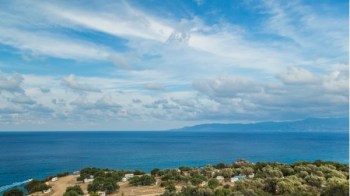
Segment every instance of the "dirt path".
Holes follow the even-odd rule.
[[[49,185],[52,186],[52,193],[49,195],[54,196],[62,196],[65,192],[67,187],[72,186],[79,184],[76,180],[78,176],[76,175],[68,175],[70,176],[60,177],[57,181],[53,182],[48,182]]]
[[[49,193],[45,194],[41,192],[34,193],[30,196],[62,196],[65,192],[67,187],[78,185],[81,187],[85,194],[86,195],[88,195],[87,191],[87,187],[88,183],[83,183],[76,180],[78,176],[79,175],[71,175],[67,176],[58,178],[58,180],[54,182],[50,181],[46,183],[52,187],[52,191]],[[145,186],[137,186],[139,187],[130,186],[128,182],[118,182],[120,189],[116,192],[110,195],[115,196],[122,196],[120,195],[127,196],[155,196],[160,195],[164,192],[164,188],[160,187],[159,185]]]

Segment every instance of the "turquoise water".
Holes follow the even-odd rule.
[[[300,160],[306,160],[313,161],[319,159],[337,161],[348,163],[348,144],[348,133],[222,133],[216,132],[212,133],[176,132],[17,132],[13,133],[7,132],[0,132],[0,188],[15,182],[21,182],[33,178],[41,178],[66,171],[75,171],[85,167],[101,167],[119,169],[138,169],[149,171],[154,168],[171,168],[183,165],[194,166],[200,166],[221,162],[230,163],[236,159],[243,158],[253,162],[262,161],[276,161],[289,163]]]

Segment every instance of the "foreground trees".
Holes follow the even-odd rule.
[[[25,187],[29,193],[31,193],[47,190],[51,188],[51,187],[45,184],[45,181],[37,180],[33,179],[35,180],[30,181],[29,183],[25,185]]]
[[[144,175],[140,176],[136,176],[132,178],[129,179],[129,184],[135,186],[146,186],[155,184],[156,181],[154,177],[152,176],[147,175]]]
[[[79,196],[84,195],[84,193],[80,186],[79,185],[75,185],[77,186],[69,187],[67,188],[66,191],[63,196]]]
[[[3,196],[23,196],[24,195],[22,190],[16,189],[10,189],[12,190],[5,191],[3,194]]]
[[[119,188],[118,182],[127,174],[133,173],[136,175],[129,179],[129,186],[144,186],[155,185],[157,181],[161,183],[158,185],[164,188],[163,196],[229,196],[233,195],[242,196],[268,196],[273,195],[300,196],[310,196],[314,195],[325,196],[345,196],[349,195],[349,165],[340,163],[319,161],[311,162],[298,162],[291,164],[259,162],[254,164],[244,161],[242,161],[231,164],[218,164],[214,167],[208,166],[198,168],[194,167],[192,168],[183,166],[178,169],[153,169],[150,176],[139,170],[131,171],[120,171],[107,169],[87,168],[81,170],[78,180],[93,179],[93,181],[89,183],[87,188],[90,195],[96,195],[99,191],[103,191],[109,194],[116,192]],[[46,190],[50,187],[45,184],[45,181],[33,180],[25,186],[29,193]],[[64,196],[74,196],[84,194],[79,186],[73,187],[68,187]],[[16,190],[11,190],[6,196],[12,195],[16,196],[22,194]]]
[[[221,163],[212,168],[208,166],[201,168],[191,168],[186,170],[186,176],[181,173],[167,173],[160,176],[163,181],[170,179],[180,179],[174,182],[178,184],[182,184],[182,189],[176,192],[167,190],[163,195],[182,196],[192,195],[205,196],[247,195],[251,196],[258,195],[266,196],[273,195],[301,195],[310,196],[314,195],[329,196],[344,196],[349,195],[349,165],[332,162],[314,161],[316,162],[297,162],[293,164],[271,163],[262,162],[254,164],[246,162],[235,163],[231,165]],[[234,182],[230,182],[233,176],[238,176],[241,178]],[[224,181],[219,182],[215,177],[220,176],[224,177]],[[158,173],[162,174],[162,170]]]

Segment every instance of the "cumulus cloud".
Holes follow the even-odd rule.
[[[15,92],[23,92],[23,90],[21,87],[21,83],[23,82],[23,78],[22,75],[18,74],[6,75],[0,72],[0,91]]]
[[[144,84],[144,88],[148,90],[154,90],[158,91],[160,90],[164,90],[164,88],[162,84],[158,83],[154,83],[156,82],[152,83],[146,83]]]
[[[286,84],[295,84],[299,85],[306,84],[304,85],[311,84],[321,83],[321,78],[318,77],[318,76],[311,72],[303,68],[299,67],[289,67],[287,73],[278,75],[277,78],[278,78],[283,82]]]
[[[29,97],[25,95],[20,95],[22,96],[18,96],[12,99],[11,100],[12,103],[21,104],[32,105],[36,103],[37,102],[33,100]]]
[[[253,81],[246,78],[238,77],[234,77],[223,76],[212,79],[200,80],[193,81],[193,87],[194,89],[199,91],[210,96],[217,97],[223,97],[232,98],[238,95],[239,94],[245,93],[258,92],[261,88],[259,84],[254,82]]]
[[[68,76],[63,78],[62,81],[64,85],[78,92],[101,92],[101,90],[94,87],[86,84],[82,84],[77,81],[75,76],[74,75],[70,75]]]
[[[349,114],[347,109],[342,110],[341,107],[346,108],[349,103],[348,97],[349,93],[348,77],[343,73],[341,78],[339,71],[332,71],[331,73],[317,74],[313,74],[308,70],[300,68],[290,68],[287,73],[278,75],[277,79],[281,80],[281,84],[275,84],[271,82],[262,82],[251,80],[237,80],[235,77],[217,78],[199,81],[195,81],[193,85],[194,89],[207,96],[219,104],[219,108],[217,116],[236,117],[257,118],[279,118],[283,119],[294,118],[301,118],[310,116],[323,117],[330,115],[341,116],[345,116]],[[336,86],[330,87],[332,84]]]
[[[140,122],[176,122],[179,126],[190,121],[194,123],[244,120],[249,121],[296,119],[307,117],[331,117],[348,115],[349,91],[348,48],[348,25],[348,14],[335,13],[341,4],[334,3],[321,6],[298,1],[283,3],[276,1],[246,1],[242,4],[237,2],[237,7],[246,6],[244,10],[257,16],[258,20],[248,19],[242,24],[225,16],[224,10],[207,10],[203,0],[191,2],[179,2],[186,10],[176,9],[175,13],[167,5],[159,3],[164,9],[130,1],[111,1],[107,4],[92,1],[93,6],[69,1],[25,2],[15,0],[3,5],[0,14],[0,43],[1,51],[11,60],[0,62],[0,68],[7,72],[0,74],[0,122],[9,124],[14,123],[26,125],[28,122],[39,123],[54,121],[63,127],[68,123],[75,124],[86,124],[93,123],[100,125],[108,121],[111,129],[120,123],[136,125]],[[193,7],[194,2],[209,13],[201,16]],[[235,10],[229,10],[231,16]],[[153,123],[156,128],[160,124]]]
[[[40,91],[43,93],[49,93],[50,91],[50,89],[48,88],[42,88],[41,86]]]

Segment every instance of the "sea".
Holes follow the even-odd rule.
[[[273,132],[265,133],[257,132],[253,133],[213,132],[156,131],[117,131],[113,132],[99,131],[81,132],[0,132],[0,193],[9,188],[23,185],[30,179],[40,179],[59,173],[76,171],[86,167],[108,168],[130,170],[138,169],[147,172],[155,168],[176,168],[180,166],[204,166],[209,164],[213,165],[222,162],[227,164],[241,158],[252,162],[267,161],[290,163],[297,161],[310,161],[321,160],[336,161],[349,164],[349,133],[305,132]]]

